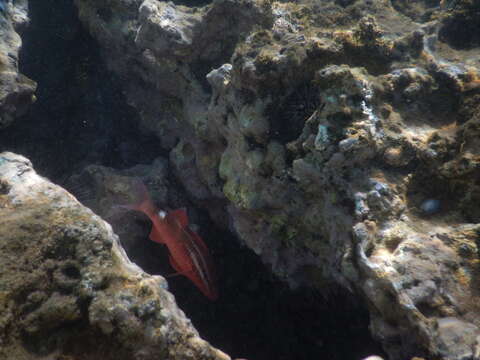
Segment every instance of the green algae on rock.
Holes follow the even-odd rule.
[[[467,261],[461,257],[477,253],[475,237],[479,214],[478,167],[478,83],[480,49],[474,32],[461,41],[456,39],[463,21],[469,30],[476,27],[475,3],[471,1],[440,2],[422,1],[331,1],[269,2],[243,1],[232,7],[232,2],[220,0],[198,8],[155,2],[113,1],[129,10],[98,17],[112,1],[76,0],[82,20],[104,48],[106,61],[125,81],[126,96],[142,115],[142,124],[153,130],[170,153],[177,175],[193,199],[213,199],[205,206],[213,214],[228,211],[228,222],[241,241],[251,248],[284,280],[297,287],[304,272],[313,273],[306,284],[320,289],[330,280],[369,300],[372,330],[393,360],[419,356],[455,359],[472,354],[478,329],[478,310],[467,298],[478,300],[478,258]],[[454,345],[448,329],[466,336],[464,341]],[[424,211],[429,200],[440,205],[433,211]],[[132,34],[126,38],[122,30],[128,23]],[[162,111],[168,104],[176,103],[173,111]],[[295,95],[307,88],[308,98]],[[185,165],[197,167],[196,171],[181,169]],[[456,239],[463,239],[462,247],[457,249]],[[233,25],[227,19],[239,17]]]

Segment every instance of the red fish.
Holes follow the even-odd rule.
[[[216,300],[218,297],[214,272],[213,262],[207,247],[199,235],[192,231],[188,226],[188,217],[184,209],[180,209],[167,213],[157,208],[152,201],[144,184],[140,180],[136,185],[141,201],[135,204],[127,205],[122,205],[122,207],[143,212],[149,217],[152,222],[152,228],[149,236],[151,240],[166,245],[170,253],[169,260],[172,267],[180,274],[185,276],[190,279],[205,296],[211,300]]]

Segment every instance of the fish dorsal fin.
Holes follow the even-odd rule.
[[[209,256],[209,252],[207,247],[205,243],[201,237],[196,233],[193,231],[189,229],[187,229],[187,231],[195,243],[199,246],[200,250],[204,256]]]
[[[164,243],[164,241],[162,237],[159,232],[155,226],[156,225],[153,225],[150,233],[149,238],[153,241],[157,242],[158,243]]]
[[[187,227],[189,222],[188,220],[188,216],[184,208],[180,209],[177,209],[169,213],[167,216],[169,220],[178,222],[181,226],[182,227]]]

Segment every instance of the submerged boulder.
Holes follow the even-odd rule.
[[[166,280],[160,276],[150,276],[129,260],[110,226],[63,189],[36,174],[29,160],[13,153],[0,153],[0,270],[0,307],[2,315],[0,322],[0,357],[7,360],[20,359],[73,358],[81,360],[92,359],[192,359],[229,360],[230,358],[201,339],[191,323],[177,306],[173,295],[168,292]]]

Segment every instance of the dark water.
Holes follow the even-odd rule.
[[[21,55],[21,71],[39,83],[37,95],[38,101],[31,108],[28,114],[0,133],[0,149],[21,153],[32,160],[37,171],[55,180],[65,177],[87,165],[93,163],[120,168],[125,168],[140,163],[150,163],[154,158],[165,154],[154,137],[138,128],[138,114],[127,105],[118,80],[108,71],[100,59],[97,44],[80,25],[72,1],[31,1],[31,25],[23,36],[24,46]],[[250,360],[359,359],[372,353],[381,354],[379,347],[371,338],[368,331],[368,315],[362,303],[339,290],[333,292],[327,302],[318,291],[303,289],[293,292],[273,277],[252,252],[238,244],[233,235],[216,229],[204,213],[201,234],[209,242],[216,264],[219,276],[220,300],[211,303],[184,277],[169,278],[170,288],[180,305],[205,339],[234,357],[244,357]],[[161,245],[148,241],[149,223],[141,218],[145,229],[145,240],[132,257],[150,273],[167,274],[171,272],[165,252]],[[150,262],[152,254],[158,262]]]
[[[161,151],[156,140],[153,136],[142,133],[138,126],[138,116],[134,109],[127,105],[118,82],[101,61],[97,45],[79,23],[72,1],[41,0],[29,2],[31,18],[30,26],[22,36],[24,46],[20,54],[20,71],[38,83],[37,101],[26,115],[15,122],[11,127],[0,133],[0,150],[8,150],[20,153],[28,157],[42,174],[52,178],[62,177],[89,164],[95,163],[116,167],[128,167],[140,162],[149,163]]]
[[[213,302],[204,297],[187,278],[179,276],[167,277],[170,291],[174,294],[178,304],[184,310],[204,339],[226,352],[233,357],[242,357],[252,360],[307,360],[324,358],[329,359],[360,359],[372,354],[383,354],[378,344],[373,341],[368,331],[368,315],[362,302],[339,288],[329,288],[324,290],[325,298],[319,290],[303,288],[293,292],[284,284],[278,281],[251,251],[245,247],[240,246],[232,234],[218,229],[205,216],[199,220],[200,234],[207,243],[214,259],[218,275],[219,299]],[[142,223],[144,238],[138,242],[135,250],[128,255],[148,273],[166,275],[176,272],[169,266],[168,253],[163,246],[147,239],[152,225],[144,216],[138,216],[137,221]]]

